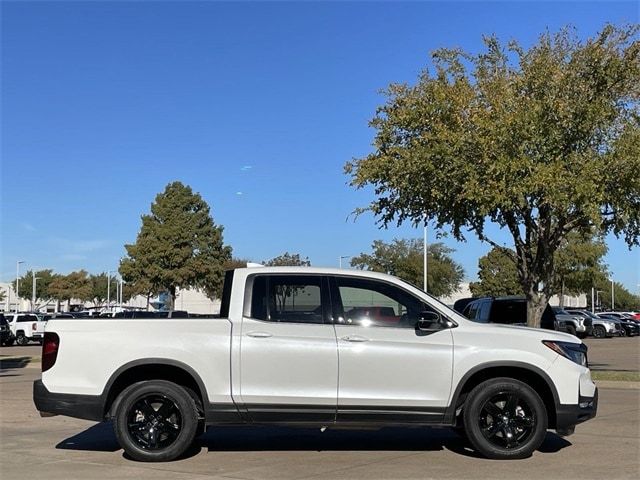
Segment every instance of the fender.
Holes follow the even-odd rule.
[[[555,385],[549,376],[543,370],[536,366],[527,363],[515,361],[494,361],[480,364],[473,367],[465,373],[459,382],[452,396],[451,401],[445,412],[444,423],[453,425],[456,420],[456,407],[462,389],[467,382],[474,374],[487,369],[499,367],[507,367],[524,369],[536,374],[542,378],[549,388],[553,396],[554,405],[557,413],[560,404],[558,394]]]
[[[205,409],[208,404],[208,395],[203,381],[193,368],[179,361],[165,358],[144,358],[129,362],[119,367],[110,377],[106,384],[100,397],[101,397],[105,409],[109,394],[114,384],[121,375],[126,371],[132,368],[147,365],[160,366],[165,365],[179,368],[187,372],[195,381],[200,391],[199,393],[202,399]],[[109,409],[111,411],[116,404],[116,399],[113,399],[113,402]]]

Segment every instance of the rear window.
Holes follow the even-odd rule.
[[[527,323],[526,302],[524,301],[505,300],[507,301],[495,300],[491,312],[491,322],[494,323],[508,324]]]
[[[323,323],[322,292],[321,283],[323,279],[319,276],[271,275],[260,275],[254,279],[251,297],[252,302],[251,309],[251,317],[260,320],[276,322],[299,323]]]
[[[38,321],[38,318],[34,315],[21,315],[20,317],[19,315],[17,322],[34,322]]]

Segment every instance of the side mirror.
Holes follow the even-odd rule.
[[[425,311],[420,313],[420,317],[418,321],[416,326],[417,330],[424,331],[431,331],[440,329],[444,326],[441,320],[441,316],[437,313],[432,311]]]

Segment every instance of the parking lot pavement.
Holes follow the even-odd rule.
[[[589,338],[583,340],[588,347],[588,356],[590,368],[595,371],[607,370],[630,371],[640,371],[640,336],[636,337],[607,338],[603,339]]]
[[[640,390],[601,389],[598,417],[577,427],[575,435],[563,439],[550,432],[541,448],[531,458],[519,461],[492,461],[477,457],[456,434],[447,429],[407,429],[389,428],[376,431],[328,430],[323,433],[316,429],[254,428],[220,428],[209,430],[185,459],[165,464],[136,463],[124,457],[116,442],[110,425],[62,417],[40,418],[31,401],[31,383],[40,376],[37,368],[4,369],[0,373],[0,446],[2,450],[1,480],[28,479],[112,479],[133,478],[144,480],[216,478],[237,480],[318,478],[323,479],[385,479],[466,478],[595,479],[640,478]]]

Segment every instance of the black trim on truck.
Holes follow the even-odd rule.
[[[598,390],[596,389],[593,397],[587,397],[579,396],[579,402],[577,405],[569,404],[562,404],[558,405],[556,413],[557,420],[556,431],[560,436],[567,436],[573,434],[576,425],[595,417],[597,413],[598,401]]]
[[[40,379],[33,383],[33,397],[36,408],[43,414],[65,415],[66,416],[89,420],[100,421],[104,420],[103,411],[104,402],[101,396],[74,394],[67,394],[50,392]]]

